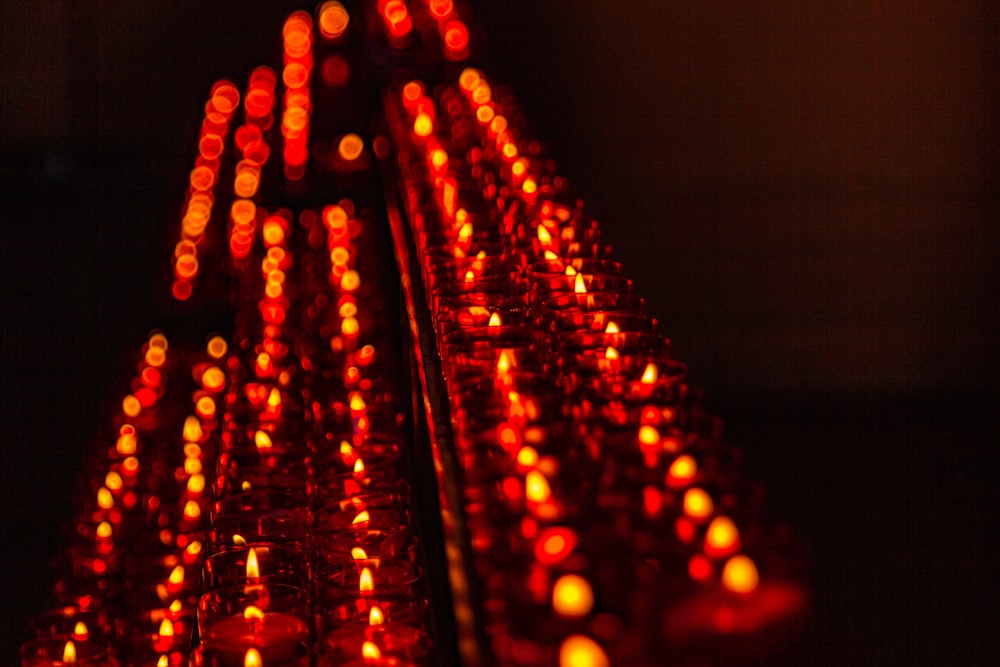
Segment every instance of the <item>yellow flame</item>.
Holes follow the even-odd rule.
[[[551,234],[545,226],[540,224],[537,229],[537,236],[540,242],[544,246],[550,246],[552,243],[552,238]]]
[[[63,663],[74,664],[77,662],[77,655],[75,643],[71,640],[67,640],[64,646],[62,661]]]
[[[363,593],[369,593],[374,590],[374,580],[372,572],[369,567],[363,567],[359,580],[359,590]]]
[[[564,640],[559,650],[559,667],[610,667],[610,660],[602,648],[593,640],[583,635],[572,635]]]
[[[351,555],[353,559],[358,560],[363,560],[368,558],[366,551],[360,547],[355,547],[351,549]]]
[[[552,605],[555,612],[561,616],[572,617],[580,617],[588,615],[593,608],[594,597],[592,588],[588,581],[579,575],[568,574],[559,578],[554,585],[552,596]]]
[[[158,633],[160,637],[174,637],[174,629],[173,622],[168,618],[164,618],[161,623],[159,629]]]
[[[175,599],[168,608],[172,613],[179,613],[183,607],[183,602],[179,599]]]
[[[159,667],[169,667],[169,658],[167,654],[161,654],[158,659],[156,666]]]
[[[683,501],[684,513],[693,519],[705,519],[709,517],[714,510],[714,504],[709,494],[702,489],[696,487],[686,490]]]
[[[537,503],[541,503],[550,499],[551,491],[548,481],[542,473],[536,470],[533,470],[527,473],[525,480],[525,489],[526,497],[531,501]]]
[[[183,512],[185,518],[192,521],[198,520],[201,516],[201,508],[198,502],[193,499],[186,501]]]
[[[352,525],[357,525],[362,523],[366,523],[370,521],[370,516],[368,511],[364,510],[359,513],[352,521]]]
[[[188,480],[186,487],[188,492],[195,494],[200,494],[204,491],[206,483],[205,476],[199,473],[191,476]]]
[[[79,621],[75,624],[74,629],[72,634],[77,637],[82,639],[86,639],[89,633],[89,629],[85,623],[81,621]]]
[[[507,349],[503,349],[498,357],[497,366],[497,373],[503,375],[509,372],[512,367],[516,365],[512,357],[513,352]]]
[[[369,615],[369,625],[372,626],[380,625],[384,624],[385,620],[384,615],[380,608],[375,604],[371,609]]]
[[[96,532],[97,537],[103,539],[107,539],[112,537],[112,527],[110,523],[106,521],[102,521],[97,527]]]
[[[517,463],[523,467],[530,468],[537,465],[539,458],[538,452],[533,447],[527,446],[523,446],[518,450],[517,457]]]
[[[359,412],[366,409],[366,403],[363,397],[360,393],[356,392],[351,394],[349,402],[350,410],[354,412]]]
[[[502,322],[499,313],[495,312],[491,314],[488,324],[488,326],[492,327],[501,326]]]
[[[365,640],[362,646],[362,656],[365,661],[371,661],[381,659],[381,653],[378,647],[373,642]]]
[[[365,472],[365,465],[362,459],[359,457],[354,465],[353,471],[355,476],[363,476]]]
[[[464,278],[464,282],[468,284],[474,283],[476,278],[476,274],[472,270],[468,270],[465,274]]]
[[[605,351],[605,358],[609,360],[615,360],[620,359],[620,355],[618,351],[615,347],[609,345]]]
[[[255,444],[258,449],[270,449],[273,445],[272,440],[266,432],[259,430],[255,432],[254,437]]]
[[[648,446],[652,446],[657,445],[660,441],[660,434],[656,427],[649,425],[644,425],[640,427],[638,434],[638,438],[641,445]]]
[[[203,436],[203,432],[200,420],[195,416],[191,415],[186,418],[183,425],[182,432],[183,437],[186,442],[198,442]]]
[[[248,579],[256,579],[260,577],[260,572],[257,554],[255,548],[251,547],[248,553],[246,567],[246,575]]]
[[[108,510],[112,509],[114,506],[114,498],[110,491],[106,487],[101,487],[97,493],[97,501],[98,505],[101,509]]]
[[[723,569],[722,576],[722,582],[724,587],[732,592],[745,594],[753,592],[759,584],[759,574],[755,564],[750,558],[744,555],[736,555],[729,559]]]
[[[653,384],[657,381],[659,374],[656,366],[653,362],[647,363],[647,365],[642,376],[641,381],[644,384]]]
[[[620,329],[618,325],[613,321],[609,321],[605,330],[605,334],[616,334],[620,333]]]
[[[244,658],[244,667],[263,667],[263,661],[258,649],[251,647],[246,652]]]
[[[460,227],[458,234],[458,241],[461,243],[467,243],[471,238],[473,234],[473,227],[471,222],[466,222]]]
[[[668,484],[672,481],[674,485],[692,480],[697,475],[697,463],[693,457],[685,454],[674,460],[668,471]]]
[[[114,471],[109,471],[105,478],[105,487],[112,491],[120,490],[123,486],[123,480],[120,474]]]
[[[732,548],[737,542],[739,535],[738,530],[734,522],[726,516],[718,516],[710,523],[706,533],[705,541],[708,546],[719,551],[724,551]]]
[[[183,565],[178,565],[173,568],[168,578],[169,583],[176,585],[182,584],[184,580],[185,573]]]
[[[247,544],[246,540],[242,536],[238,534],[233,534],[232,541],[235,546],[244,546]]]
[[[250,605],[245,608],[243,615],[245,620],[252,622],[264,620],[264,614],[261,609],[254,605]]]
[[[578,294],[583,294],[587,293],[586,285],[582,274],[577,274],[574,283],[574,292]]]
[[[281,396],[280,392],[277,388],[273,388],[270,393],[267,400],[268,407],[272,409],[277,409],[281,404]]]

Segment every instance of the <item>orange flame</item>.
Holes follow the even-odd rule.
[[[263,661],[258,649],[252,647],[246,650],[244,658],[244,667],[263,667]]]
[[[722,582],[724,587],[731,592],[745,594],[753,592],[759,584],[759,574],[755,564],[750,558],[744,555],[737,555],[729,559],[723,569],[722,576]]]
[[[381,658],[381,652],[377,646],[371,641],[364,641],[362,648],[362,657],[367,662],[378,660]]]
[[[68,664],[75,664],[77,661],[77,655],[75,643],[71,640],[67,640],[64,646],[62,662]]]
[[[542,503],[548,501],[551,496],[551,489],[548,481],[542,473],[536,470],[533,470],[527,473],[525,480],[525,494],[529,501],[536,503]]]
[[[370,594],[374,589],[374,578],[371,569],[367,566],[362,569],[359,580],[359,591],[363,594]]]
[[[364,560],[368,558],[366,551],[360,547],[355,547],[351,549],[351,555],[353,559],[358,560]]]
[[[245,608],[243,615],[245,620],[252,622],[261,621],[264,619],[264,614],[261,609],[254,605],[250,605]]]
[[[620,359],[620,354],[615,347],[608,345],[605,351],[605,358],[609,360],[616,360]]]
[[[502,323],[499,313],[495,312],[491,314],[488,324],[488,326],[493,327],[500,326]]]
[[[352,525],[356,525],[369,522],[370,518],[369,511],[365,510],[360,512],[352,521]]]
[[[160,637],[174,637],[174,629],[173,622],[168,618],[164,618],[161,623],[159,629],[158,633]]]
[[[175,585],[175,586],[183,584],[185,575],[184,567],[182,565],[178,565],[173,568],[168,578],[169,583]]]
[[[255,548],[251,547],[248,553],[246,567],[246,575],[248,580],[255,580],[259,578],[260,572],[257,554]]]
[[[610,667],[610,661],[606,653],[595,641],[583,635],[572,635],[564,640],[559,649],[559,667]]]
[[[82,640],[86,640],[89,634],[89,630],[86,624],[82,621],[78,621],[75,625],[72,635],[76,638]]]
[[[640,381],[644,384],[654,384],[657,380],[659,376],[658,370],[656,366],[653,362],[649,362],[646,367]]]
[[[555,612],[563,617],[580,617],[588,615],[593,608],[594,597],[592,588],[588,581],[579,575],[567,574],[559,578],[554,585],[552,595],[552,605]]]
[[[369,618],[369,625],[372,626],[380,625],[384,624],[385,620],[384,615],[380,608],[377,605],[373,605],[370,611]]]
[[[609,321],[605,330],[605,334],[616,334],[620,333],[620,329],[618,325],[613,321]]]

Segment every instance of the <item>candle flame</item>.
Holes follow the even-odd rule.
[[[246,573],[247,579],[259,579],[260,573],[258,559],[255,548],[251,547],[248,553],[246,565]]]
[[[271,410],[275,410],[280,407],[281,403],[281,396],[280,391],[276,388],[272,388],[267,400],[267,405]]]
[[[352,521],[352,525],[356,525],[369,522],[370,520],[370,515],[368,511],[364,510],[359,513]]]
[[[618,351],[615,347],[608,345],[605,351],[605,358],[609,360],[616,360],[620,359],[620,355]]]
[[[542,473],[536,470],[533,470],[527,473],[525,480],[525,494],[529,501],[536,503],[542,503],[548,501],[551,496],[551,489],[548,481]]]
[[[97,493],[97,501],[98,505],[101,509],[108,510],[112,509],[114,506],[114,498],[110,491],[106,487],[101,487]]]
[[[380,625],[384,624],[385,620],[384,615],[380,608],[377,605],[373,605],[370,611],[369,618],[369,625],[372,626]]]
[[[502,322],[499,313],[495,312],[491,314],[488,324],[488,326],[493,327],[501,326]]]
[[[344,461],[349,464],[354,461],[355,457],[354,449],[350,443],[345,440],[340,443],[339,452]]]
[[[537,450],[529,446],[524,446],[519,449],[516,457],[518,465],[527,468],[532,468],[538,464],[539,456]]]
[[[638,437],[641,446],[648,447],[652,447],[658,445],[660,441],[660,433],[656,427],[649,425],[644,425],[639,428]]]
[[[183,602],[179,599],[175,599],[168,608],[170,612],[175,614],[180,612],[183,607]]]
[[[571,265],[567,265],[565,269],[565,275],[568,276],[574,276],[578,273],[575,268]]]
[[[551,234],[547,228],[543,225],[539,224],[537,230],[537,236],[540,242],[544,246],[551,246],[552,242],[552,238]]]
[[[183,565],[178,565],[173,568],[168,578],[169,583],[175,585],[180,585],[183,583],[185,574]]]
[[[684,496],[683,503],[684,513],[693,520],[703,520],[708,518],[714,510],[714,504],[709,494],[702,489],[696,487],[687,490]]]
[[[613,321],[609,321],[605,330],[605,334],[616,334],[620,333],[620,329],[618,325]]]
[[[559,649],[559,667],[610,667],[610,661],[606,653],[595,641],[583,635],[572,635],[564,640]]]
[[[588,581],[579,575],[568,574],[559,578],[554,585],[552,596],[552,605],[555,612],[563,617],[583,617],[591,612],[594,602],[594,597],[592,588]]]
[[[263,667],[263,661],[258,649],[251,647],[246,652],[244,658],[244,667]]]
[[[578,294],[583,294],[587,293],[587,290],[583,275],[578,273],[576,276],[574,283],[574,292]]]
[[[356,461],[354,465],[353,471],[355,476],[363,476],[365,472],[365,465],[362,459],[359,457]]]
[[[157,667],[169,667],[169,657],[165,654],[161,654],[157,661]]]
[[[247,543],[244,537],[239,534],[234,534],[232,537],[232,541],[235,546],[245,546]]]
[[[473,227],[471,222],[465,222],[460,228],[458,234],[458,242],[466,245],[471,238],[473,234]]]
[[[193,499],[186,501],[183,512],[185,518],[192,521],[198,520],[201,515],[201,509],[199,503]]]
[[[203,474],[198,473],[191,476],[188,480],[186,487],[188,492],[197,495],[203,493],[206,484],[206,480]]]
[[[82,640],[86,640],[88,636],[89,632],[87,625],[83,621],[79,621],[74,625],[73,636]]]
[[[744,555],[736,555],[729,559],[723,569],[722,576],[723,587],[732,592],[746,594],[753,592],[759,584],[759,574],[755,564],[750,558]]]
[[[252,622],[264,620],[264,614],[261,609],[254,605],[250,605],[245,608],[243,615],[245,620]]]
[[[718,554],[729,552],[735,548],[739,540],[739,532],[734,522],[726,516],[718,516],[710,523],[705,536],[706,547]]]
[[[668,470],[667,481],[668,485],[675,488],[684,486],[692,481],[697,474],[697,464],[695,460],[692,456],[685,454],[675,459]]]
[[[465,274],[464,278],[464,282],[467,284],[475,283],[476,275],[472,270],[468,270]]]
[[[255,444],[258,449],[269,449],[273,447],[273,443],[270,437],[266,432],[258,430],[254,435],[254,440]]]
[[[504,348],[500,353],[497,363],[497,373],[500,375],[504,375],[508,373],[512,367],[516,365],[512,357],[512,351]]]
[[[74,664],[77,662],[77,655],[75,643],[71,640],[67,640],[64,646],[62,661],[63,663]]]
[[[365,661],[373,661],[381,658],[381,652],[377,646],[371,641],[365,641],[362,646],[362,656]]]
[[[182,436],[186,442],[198,442],[203,436],[203,432],[200,421],[195,415],[189,415],[185,420],[182,429]]]
[[[657,381],[659,374],[656,366],[653,362],[647,363],[647,365],[642,376],[641,381],[644,384],[653,384]]]
[[[97,527],[96,532],[97,537],[103,539],[107,539],[112,537],[112,527],[110,523],[106,521],[102,521]]]
[[[168,618],[164,618],[161,623],[159,629],[158,633],[160,637],[174,637],[174,629],[173,622]]]
[[[349,401],[350,410],[353,412],[359,412],[366,409],[366,404],[362,395],[357,392],[351,394]]]
[[[366,566],[362,570],[359,579],[359,591],[363,594],[370,594],[374,589],[374,580],[372,572],[370,568]]]
[[[368,559],[368,555],[364,549],[360,547],[355,547],[351,549],[351,555],[353,559],[358,560],[363,560]]]

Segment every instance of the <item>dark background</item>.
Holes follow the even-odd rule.
[[[789,520],[810,550],[815,591],[811,662],[829,664],[984,664],[997,646],[995,495],[985,489],[996,480],[998,285],[998,15],[989,2],[539,2],[508,0],[475,7],[487,35],[491,69],[513,83],[538,129],[611,238],[617,254],[716,412],[726,419],[731,440],[743,444],[751,473],[767,483],[774,513]],[[76,473],[144,335],[168,315],[169,253],[207,89],[221,75],[243,82],[250,67],[275,60],[287,2],[64,2],[0,3],[0,120],[2,419],[0,661],[13,663],[30,615],[43,609],[50,583],[47,559],[59,549]]]

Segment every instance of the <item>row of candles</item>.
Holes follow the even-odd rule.
[[[363,127],[339,127],[324,105],[368,105],[366,82],[351,82],[362,54],[397,78],[398,63],[461,61],[469,55],[469,29],[452,0],[373,0],[362,13],[328,0],[315,13],[293,12],[281,29],[282,69],[253,69],[245,89],[220,78],[208,97],[173,258],[173,297],[187,302],[206,268],[228,267],[236,333],[196,346],[169,343],[161,332],[150,335],[104,446],[93,457],[53,608],[34,621],[35,637],[22,648],[22,665],[421,665],[441,658],[427,596],[426,548],[414,531],[414,485],[412,459],[430,452],[414,449],[403,418],[410,388],[401,384],[393,310],[374,228],[377,223],[375,155],[400,178],[382,185],[402,200],[416,252],[417,278],[427,299],[435,340],[448,404],[423,403],[451,414],[451,444],[459,469],[443,471],[460,490],[468,544],[447,544],[448,557],[467,549],[491,663],[524,667],[597,667],[659,663],[666,647],[679,664],[699,662],[726,637],[754,635],[798,615],[805,596],[785,570],[781,543],[761,520],[760,500],[700,399],[593,221],[533,136],[512,94],[472,67],[432,90],[419,80],[387,86],[381,98],[391,136],[365,142]],[[282,197],[328,205],[271,205]],[[353,199],[329,195],[341,185],[354,188]],[[460,633],[465,614],[454,605]],[[224,235],[209,225],[223,219]]]
[[[799,585],[783,580],[780,558],[771,558],[772,575],[762,583],[758,553],[766,557],[758,507],[735,463],[737,452],[720,441],[718,429],[687,385],[685,367],[670,356],[670,347],[601,238],[601,231],[525,129],[527,125],[510,92],[494,87],[479,70],[467,68],[455,82],[430,91],[416,80],[386,94],[386,109],[398,152],[400,183],[436,335],[454,429],[454,447],[462,465],[464,500],[476,569],[488,613],[485,622],[500,664],[566,667],[655,662],[665,645],[680,646],[715,636],[745,632],[794,615],[803,602]]]
[[[145,343],[131,387],[112,423],[114,445],[95,452],[55,596],[58,606],[33,620],[34,637],[21,648],[22,665],[243,665],[332,665],[399,666],[426,664],[433,649],[421,544],[412,528],[412,487],[406,476],[409,436],[403,428],[397,353],[390,346],[397,313],[386,309],[378,243],[369,238],[376,213],[345,198],[320,208],[265,207],[264,175],[273,134],[281,133],[281,179],[287,185],[304,180],[312,143],[309,120],[314,111],[310,85],[317,34],[327,47],[326,59],[346,57],[348,13],[339,2],[320,4],[315,22],[307,12],[291,13],[282,30],[284,65],[279,77],[269,66],[255,68],[242,95],[234,82],[219,79],[209,94],[173,257],[175,299],[188,301],[213,249],[210,220],[227,219],[225,264],[230,269],[236,329],[230,341],[214,335],[205,346],[170,345],[159,331]],[[348,172],[371,166],[364,140],[356,133],[341,134],[334,166]],[[338,173],[323,173],[317,178],[335,182]]]

